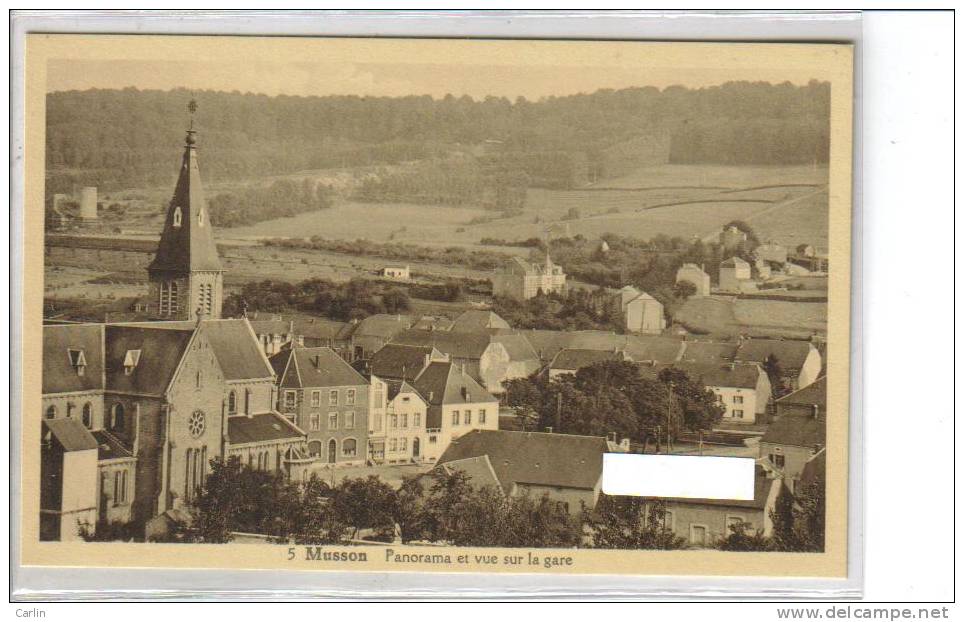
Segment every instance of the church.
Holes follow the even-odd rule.
[[[75,540],[94,535],[98,529],[117,524],[128,526],[135,537],[163,537],[169,525],[190,520],[190,507],[210,468],[210,459],[237,456],[250,467],[299,477],[308,462],[305,431],[277,411],[275,373],[247,319],[221,319],[224,274],[205,205],[197,154],[194,126],[187,133],[179,174],[155,257],[147,269],[153,321],[99,324],[53,324],[44,326],[41,443],[40,535],[42,540]]]

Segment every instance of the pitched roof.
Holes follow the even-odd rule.
[[[320,317],[295,315],[286,319],[280,316],[259,318],[257,313],[247,319],[257,335],[269,334],[278,335],[300,335],[307,339],[326,340],[338,340],[347,339],[350,329],[355,329],[353,324]]]
[[[738,347],[738,343],[693,341],[684,341],[684,348],[680,360],[684,362],[708,364],[713,363],[720,364],[734,360]]]
[[[297,347],[283,350],[271,357],[271,363],[279,378],[282,387],[332,387],[368,385],[369,381],[329,347]]]
[[[436,348],[441,352],[455,358],[480,359],[492,343],[492,337],[487,332],[465,332],[455,333],[447,331],[409,329],[398,333],[391,339],[392,343]]]
[[[658,364],[654,365],[644,364],[639,365],[640,372],[644,377],[655,378],[663,369],[674,368],[683,370],[693,379],[701,382],[708,387],[725,387],[755,389],[762,371],[760,367],[753,363],[709,364],[701,364],[681,362],[671,364]]]
[[[95,430],[91,432],[98,445],[98,460],[101,461],[107,460],[133,457],[132,450],[124,445],[121,441],[109,432],[105,430]]]
[[[618,350],[625,351],[628,356],[636,361],[652,360],[669,363],[677,360],[683,348],[683,340],[663,336],[620,334],[598,330],[574,331],[527,330],[519,332],[524,335],[543,361],[551,361],[562,349],[580,349],[609,351]]]
[[[474,457],[487,456],[497,478],[508,493],[514,484],[529,484],[584,489],[593,489],[599,481],[602,473],[603,454],[608,450],[606,440],[600,437],[494,430],[473,430],[453,440],[438,461],[439,465]]]
[[[197,152],[193,142],[193,133],[189,133],[182,158],[181,166],[173,197],[170,203],[156,254],[148,269],[152,271],[173,271],[184,272],[194,270],[222,271],[222,267],[213,237],[212,227],[205,203],[198,163]]]
[[[107,388],[112,390],[161,396],[166,392],[195,330],[166,327],[160,322],[157,326],[141,325],[107,325],[105,329]],[[131,350],[140,350],[140,355],[136,366],[130,374],[126,373],[124,363]]]
[[[467,332],[489,329],[507,329],[511,328],[509,324],[495,312],[488,310],[482,310],[473,309],[465,311],[454,320],[450,328],[452,332]]]
[[[808,406],[815,404],[825,408],[826,404],[827,382],[826,376],[822,376],[809,385],[803,388],[775,400],[775,403],[779,405],[786,405],[790,404]]]
[[[418,392],[430,407],[466,403],[497,402],[496,398],[489,393],[470,375],[462,371],[459,365],[449,362],[431,362],[411,384]],[[430,408],[426,417],[426,428],[441,428],[441,408]]]
[[[244,415],[229,416],[227,420],[228,424],[228,433],[229,443],[235,445],[249,443],[272,441],[290,439],[300,439],[305,437],[305,433],[278,413],[269,412],[250,416]]]
[[[414,380],[430,360],[440,358],[442,353],[432,346],[421,346],[392,343],[388,343],[372,355],[370,362],[370,372],[378,377],[383,378]]]
[[[438,467],[447,473],[460,472],[464,473],[469,484],[477,489],[492,487],[502,492],[502,485],[497,476],[487,455],[483,455],[445,462]]]
[[[760,442],[781,445],[787,445],[812,448],[818,446],[825,446],[826,440],[826,422],[824,417],[817,417],[807,414],[788,413],[778,417],[769,425]]]
[[[78,324],[76,325],[45,325],[43,329],[42,390],[43,394],[50,394],[104,389],[103,324]],[[69,350],[83,351],[86,364],[83,375],[79,375],[76,367],[71,363]]]
[[[51,434],[66,452],[90,450],[98,448],[98,443],[90,432],[83,425],[79,420],[68,418],[43,420],[43,437],[46,437],[47,433]]]
[[[784,370],[798,370],[802,368],[813,347],[808,341],[754,338],[744,340],[738,349],[736,355],[736,360],[757,362],[763,364],[769,356],[775,356]]]
[[[352,338],[363,337],[375,337],[389,339],[398,333],[409,328],[413,323],[413,317],[406,315],[375,314],[367,317],[355,324],[351,334]]]
[[[675,498],[667,497],[659,499],[682,504],[705,505],[733,507],[740,507],[756,509],[765,509],[772,486],[779,485],[779,480],[768,478],[764,469],[758,465],[755,469],[754,476],[754,499],[750,500],[718,499],[692,498]]]
[[[577,370],[598,363],[608,361],[623,361],[627,360],[626,354],[621,351],[609,351],[578,349],[563,349],[555,356],[550,364],[550,369],[559,370]]]
[[[495,329],[491,331],[491,341],[502,345],[506,350],[512,362],[518,362],[531,361],[537,364],[540,360],[538,354],[523,334],[513,329],[505,330]]]
[[[737,256],[733,256],[726,260],[721,263],[721,267],[749,267],[749,263]]]
[[[272,378],[273,372],[254,333],[246,319],[215,319],[201,322],[201,329],[213,349],[226,380],[246,380]]]
[[[408,382],[401,380],[388,379],[383,381],[386,383],[388,391],[388,401],[394,400],[400,393],[413,393],[424,401],[424,400],[415,387]]]
[[[804,466],[800,476],[800,483],[804,485],[817,482],[826,482],[826,448],[821,448],[817,453],[810,458]]]

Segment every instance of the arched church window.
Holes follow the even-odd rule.
[[[82,422],[85,427],[89,429],[92,427],[92,406],[90,402],[88,402],[83,405],[82,412]]]
[[[57,410],[55,405],[50,405],[46,410],[45,415],[47,419],[54,419],[57,414]]]
[[[172,223],[174,227],[180,227],[182,223],[182,209],[178,206],[174,208],[173,219],[173,223]]]
[[[122,431],[124,428],[124,409],[123,404],[117,403],[113,405],[111,410],[110,425],[111,429],[115,431]]]
[[[228,395],[228,414],[235,414],[237,410],[237,402],[235,390],[231,390]]]

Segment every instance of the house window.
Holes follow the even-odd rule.
[[[737,395],[733,396],[733,403],[736,404],[742,404],[743,402],[743,396],[741,395]]]
[[[417,428],[421,426],[421,420],[420,422],[421,417],[420,413],[414,413],[413,416],[413,427]]]
[[[346,405],[355,405],[356,390],[354,389],[348,389],[346,392]]]
[[[402,414],[401,417],[400,425],[403,429],[408,427],[408,415],[406,414]]]
[[[378,385],[375,390],[374,395],[374,407],[379,408],[383,407],[384,393],[381,385]]]
[[[389,451],[392,452],[396,452],[397,450],[397,440],[396,438],[393,438],[389,439]]]
[[[452,424],[454,425],[458,425],[459,423],[460,418],[460,414],[458,410],[454,410],[453,412],[452,410]]]
[[[692,524],[690,527],[690,543],[696,546],[706,546],[707,542],[707,527],[704,525]]]
[[[397,429],[398,427],[398,415],[394,414],[393,413],[390,417],[390,428],[393,429]]]
[[[399,448],[398,446],[399,451],[403,452],[407,451],[407,438],[403,437],[399,439]]]
[[[437,442],[437,437],[436,435],[433,435],[429,436],[429,443],[432,444],[436,444]]]
[[[90,402],[84,404],[82,411],[82,422],[85,427],[89,429],[92,427],[92,406]]]
[[[352,438],[348,438],[343,441],[342,446],[342,452],[343,456],[350,457],[356,456],[357,450],[357,441]]]
[[[663,523],[664,528],[671,530],[675,530],[675,519],[674,514],[671,510],[666,510],[664,514],[664,518]]]
[[[373,431],[378,432],[382,431],[382,416],[378,414],[372,414],[372,425]]]
[[[736,418],[742,419],[744,416],[744,411],[741,409],[735,409],[737,410],[733,410],[733,417]]]
[[[229,414],[235,414],[237,410],[237,398],[235,390],[230,390],[228,396],[227,405]]]
[[[330,412],[328,415],[328,429],[331,430],[337,429],[338,425],[338,416],[336,412]]]
[[[726,533],[727,535],[733,531],[730,529],[736,527],[745,523],[744,517],[737,515],[726,515],[725,519]]]
[[[329,405],[338,405],[338,390],[329,390]]]
[[[310,429],[313,431],[321,431],[321,413],[311,413],[310,418]]]
[[[785,456],[781,454],[770,454],[771,462],[778,468],[784,468],[785,464]]]
[[[286,409],[294,409],[296,405],[296,391],[292,390],[286,390],[284,396],[284,404]]]
[[[321,390],[313,390],[311,394],[311,407],[320,407],[321,403]]]
[[[464,422],[466,425],[470,425],[472,421],[472,415],[471,410],[466,410],[464,414]]]
[[[355,414],[352,410],[348,412],[344,413],[345,425],[344,424],[345,429],[353,429],[355,426]]]
[[[486,422],[486,410],[484,409],[480,409],[479,412],[479,423],[481,424],[485,424]]]

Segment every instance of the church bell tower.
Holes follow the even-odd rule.
[[[223,282],[223,272],[204,199],[198,163],[193,117],[197,104],[192,100],[189,106],[192,117],[190,128],[187,133],[182,161],[173,197],[167,211],[163,230],[156,255],[148,268],[151,301],[156,307],[157,319],[180,320],[196,320],[199,314],[207,318],[221,317]]]

